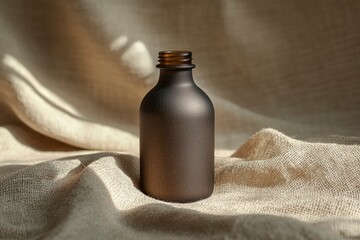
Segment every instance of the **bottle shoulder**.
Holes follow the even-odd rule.
[[[140,107],[141,112],[153,111],[160,112],[176,112],[180,113],[189,112],[198,112],[198,114],[204,113],[208,113],[213,114],[214,110],[213,105],[210,99],[206,93],[200,88],[196,84],[187,85],[166,87],[162,87],[156,86],[149,91],[145,96],[142,101]]]

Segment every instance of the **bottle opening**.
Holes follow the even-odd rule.
[[[163,51],[159,52],[157,68],[194,68],[195,66],[192,62],[192,52],[190,51],[176,50],[170,50],[166,51]]]

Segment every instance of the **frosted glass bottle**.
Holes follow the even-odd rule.
[[[192,62],[192,53],[188,51],[161,51],[159,55],[159,62],[156,67],[160,69],[160,76],[156,85],[146,95],[142,101],[140,109],[140,186],[142,191],[149,196],[161,200],[173,202],[191,202],[206,198],[212,194],[214,186],[214,109],[210,98],[195,83],[192,76],[192,70],[195,66]]]

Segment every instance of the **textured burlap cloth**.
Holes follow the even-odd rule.
[[[277,239],[310,239],[315,240],[360,239],[360,137],[360,96],[360,23],[360,1],[297,0],[221,1],[150,1],[144,0],[122,1],[68,1],[2,0],[0,7],[0,239]],[[156,82],[158,74],[154,69],[157,52],[165,49],[189,49],[193,51],[195,64],[194,77],[197,84],[209,94],[215,106],[216,116],[216,180],[214,193],[210,198],[187,204],[161,202],[145,195],[139,190],[138,109],[142,97]]]

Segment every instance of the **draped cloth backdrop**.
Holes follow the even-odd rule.
[[[74,1],[16,0],[2,0],[0,6],[0,239],[255,239],[360,239],[360,136],[360,49],[360,1],[298,0],[214,1],[78,0]],[[139,167],[138,110],[141,99],[156,83],[159,74],[155,68],[157,52],[170,49],[192,50],[195,64],[194,77],[197,84],[208,93],[214,104],[216,113],[215,190],[210,198],[187,204],[167,203],[146,196],[139,189]]]

